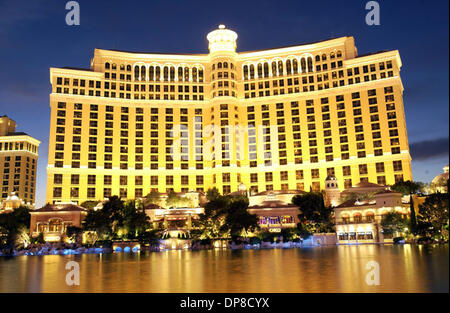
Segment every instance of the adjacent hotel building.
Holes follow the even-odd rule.
[[[16,122],[5,115],[0,117],[0,181],[1,185],[0,202],[0,214],[4,208],[4,201],[18,201],[26,205],[34,206],[35,201],[36,183],[36,171],[38,156],[38,149],[40,141],[22,132],[16,132]]]
[[[222,25],[208,34],[209,54],[158,54],[96,49],[89,69],[50,68],[52,91],[50,96],[51,120],[48,167],[47,203],[69,202],[80,203],[87,200],[101,200],[113,194],[132,199],[144,196],[152,190],[167,192],[205,191],[216,186],[224,194],[237,191],[244,186],[253,194],[273,190],[319,190],[325,188],[325,178],[331,175],[336,177],[341,188],[346,189],[360,182],[388,185],[400,180],[411,180],[412,176],[402,94],[403,88],[400,76],[401,61],[398,51],[387,51],[358,56],[353,37],[344,37],[303,45],[236,53],[237,34]]]

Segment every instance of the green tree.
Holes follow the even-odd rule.
[[[363,193],[353,193],[345,194],[345,195],[341,197],[341,201],[344,202],[351,200],[355,201],[360,200],[360,201],[365,200],[370,200],[374,199],[375,195],[375,192],[367,192]]]
[[[229,197],[228,205],[226,207],[226,212],[225,222],[220,229],[227,232],[229,231],[231,236],[234,237],[240,236],[242,232],[246,233],[249,231],[255,231],[258,227],[258,221],[257,216],[249,213],[247,209],[249,204],[248,198],[244,196],[237,196],[233,197]]]
[[[145,197],[144,202],[144,206],[147,206],[151,204],[159,205],[160,207],[161,203],[161,197],[159,192],[155,190],[153,190]]]
[[[417,217],[418,232],[422,235],[440,237],[442,234],[442,230],[448,225],[449,221],[449,203],[448,194],[444,193],[437,193],[429,195],[426,199],[425,202],[419,205],[419,213]]]
[[[85,201],[79,205],[82,207],[88,209],[94,209],[94,207],[96,207],[99,202],[97,201]]]
[[[186,198],[179,196],[173,191],[170,191],[168,195],[166,201],[166,206],[170,208],[175,208],[179,207],[188,206],[189,204],[189,200]]]
[[[125,231],[125,235],[129,238],[133,239],[137,237],[148,229],[150,228],[149,217],[143,212],[137,209],[135,201],[128,201],[124,206],[122,214],[123,222],[123,228]]]
[[[72,240],[76,242],[81,242],[81,236],[83,232],[82,228],[74,226],[68,226],[66,230],[66,236]]]
[[[24,242],[20,242],[20,239],[24,236],[21,236],[24,231],[27,232],[30,224],[30,217],[29,208],[24,206],[14,209],[13,212],[0,214],[0,232],[2,235],[2,240],[1,244],[8,246],[11,249],[20,244],[24,244]]]
[[[417,233],[417,225],[416,212],[415,212],[413,196],[414,195],[410,194],[410,230],[411,234],[416,235]]]
[[[404,195],[415,194],[423,191],[425,187],[425,184],[421,182],[405,181],[400,181],[391,186],[391,190],[397,192],[401,193]]]
[[[222,226],[224,225],[226,216],[226,210],[229,204],[229,198],[216,193],[210,189],[207,193],[207,197],[209,201],[206,203],[203,214],[200,214],[198,222],[199,230],[198,234],[200,238],[217,238],[221,237],[224,233]]]
[[[217,199],[221,196],[217,188],[215,187],[208,189],[206,193],[206,197],[208,201],[212,201]]]
[[[403,232],[406,227],[407,227],[409,223],[408,222],[401,213],[395,212],[390,212],[386,214],[382,217],[381,224],[383,231],[383,233],[388,234],[394,234],[397,232]]]
[[[111,239],[113,234],[109,219],[107,215],[101,210],[96,211],[92,209],[88,210],[88,211],[86,216],[82,223],[82,227],[84,231],[94,232],[97,236],[92,236],[92,244],[94,244],[99,238],[103,240]]]
[[[333,224],[332,217],[333,209],[330,207],[326,207],[324,203],[324,198],[321,192],[310,192],[308,193],[294,196],[292,199],[292,203],[299,207],[300,213],[298,217],[303,227],[298,227],[300,231],[315,232],[329,232],[333,230]]]

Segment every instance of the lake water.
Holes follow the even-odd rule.
[[[92,254],[60,256],[26,256],[11,258],[0,257],[0,292],[208,292],[270,292],[279,293],[302,292],[449,292],[449,245],[424,246],[408,245],[398,246],[366,245],[354,246],[310,247],[309,248],[235,251],[227,250],[150,252],[131,254],[120,253],[99,255]],[[80,266],[80,286],[68,286],[65,281],[68,272],[65,268],[67,261],[77,261]],[[380,267],[380,285],[370,286],[366,284],[366,277],[370,270],[365,267],[368,261],[377,261]]]

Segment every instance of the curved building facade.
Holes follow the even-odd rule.
[[[242,183],[253,193],[274,190],[324,190],[325,177],[334,174],[342,190],[362,181],[391,185],[399,180],[412,180],[411,166],[404,112],[400,74],[401,62],[398,51],[386,51],[358,57],[353,37],[344,37],[303,45],[248,52],[236,52],[238,35],[222,26],[208,34],[209,54],[153,54],[95,49],[90,70],[67,68],[50,68],[52,91],[50,96],[51,120],[47,191],[47,203],[72,201],[78,203],[88,200],[101,200],[111,195],[132,199],[144,196],[152,190],[167,192],[205,191],[216,186],[223,194],[235,192]]]

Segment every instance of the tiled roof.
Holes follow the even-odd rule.
[[[35,210],[32,210],[31,213],[36,212],[66,212],[71,211],[69,212],[74,212],[79,211],[77,212],[86,211],[88,210],[80,206],[72,204],[68,204],[54,205],[48,204],[43,207]]]

